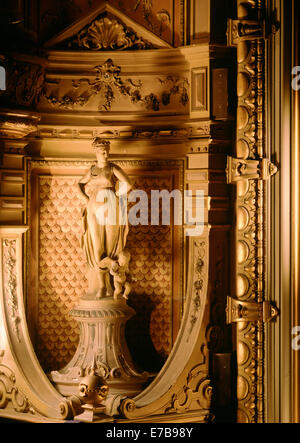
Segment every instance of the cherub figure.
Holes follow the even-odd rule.
[[[118,297],[123,291],[122,298],[128,299],[128,296],[131,291],[132,287],[128,280],[129,272],[129,263],[131,256],[128,250],[125,249],[119,253],[118,260],[113,263],[110,268],[110,273],[113,277],[114,285],[114,292],[113,297],[116,301]]]

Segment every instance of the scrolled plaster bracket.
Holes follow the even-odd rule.
[[[266,158],[258,160],[254,160],[248,159],[246,160],[238,158],[239,159],[228,156],[227,159],[227,165],[226,172],[228,185],[239,181],[255,179],[267,180],[271,177],[277,173],[278,169],[276,165],[275,165]]]
[[[228,19],[227,34],[227,46],[236,46],[240,43],[244,41],[264,39],[268,39],[272,35],[274,35],[279,29],[279,23],[269,18],[265,20],[247,20],[237,19],[239,20]]]
[[[269,301],[265,301],[261,303],[241,301],[235,299],[231,297],[227,297],[226,320],[228,324],[239,322],[243,322],[247,321],[256,322],[260,321],[266,323],[270,322],[272,320],[277,318],[279,314],[279,311],[275,305]]]
[[[7,417],[24,421],[45,422],[50,421],[60,421],[67,418],[70,414],[72,403],[60,395],[51,384],[40,366],[32,346],[27,327],[23,298],[22,251],[23,238],[28,229],[27,226],[6,227],[2,226],[0,230],[0,316],[1,320],[0,331],[0,417]]]
[[[208,300],[209,252],[209,238],[210,226],[206,227],[202,237],[193,237],[189,239],[189,268],[195,271],[189,273],[189,280],[187,284],[187,297],[184,314],[181,323],[181,327],[169,358],[159,373],[153,381],[141,394],[133,398],[126,398],[121,401],[120,410],[124,417],[132,420],[162,414],[187,412],[197,410],[206,417],[204,421],[208,421],[212,390],[208,374],[208,357],[204,355],[203,361],[199,364],[199,350],[203,342],[203,331],[207,320]],[[200,279],[202,283],[199,285]]]

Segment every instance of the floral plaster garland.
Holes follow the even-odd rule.
[[[18,310],[17,296],[16,291],[17,291],[16,266],[16,240],[5,239],[3,242],[4,276],[4,289],[10,316],[12,324],[12,328],[19,343],[20,342],[20,338],[18,326],[20,321]]]
[[[72,108],[77,105],[82,106],[86,105],[91,98],[96,95],[102,93],[102,99],[99,104],[99,110],[106,111],[110,111],[113,103],[116,99],[115,91],[129,98],[132,103],[140,103],[144,105],[147,110],[159,111],[161,103],[166,107],[170,102],[171,96],[178,95],[181,106],[186,106],[189,99],[188,89],[189,85],[187,78],[182,78],[174,76],[167,76],[164,80],[158,79],[161,85],[169,86],[162,93],[160,99],[156,94],[151,93],[143,97],[141,93],[142,83],[140,80],[135,84],[130,78],[123,80],[121,77],[121,67],[115,66],[112,60],[108,59],[104,64],[93,67],[96,72],[96,78],[92,81],[84,78],[77,81],[73,80],[73,88],[76,89],[83,83],[87,83],[89,87],[79,94],[66,94],[60,98],[52,92],[45,94],[47,101],[53,105],[64,108]]]

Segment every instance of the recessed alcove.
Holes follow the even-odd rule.
[[[179,414],[201,422],[209,422],[213,385],[211,365],[215,354],[232,351],[231,327],[225,324],[226,295],[230,290],[230,249],[232,222],[232,199],[226,176],[227,156],[233,152],[235,125],[235,89],[232,85],[235,72],[235,51],[224,44],[225,36],[219,39],[212,32],[211,12],[216,5],[208,0],[205,4],[205,21],[194,20],[192,28],[185,28],[185,38],[180,38],[180,23],[176,20],[173,37],[154,26],[152,30],[144,17],[133,16],[107,2],[81,16],[44,43],[45,57],[24,56],[8,62],[12,85],[20,85],[2,96],[3,104],[14,103],[34,111],[21,129],[27,137],[13,142],[6,138],[3,144],[7,168],[3,172],[1,203],[10,219],[3,219],[3,224],[25,225],[24,231],[16,231],[18,281],[23,283],[24,296],[19,292],[19,302],[24,299],[24,309],[14,324],[8,319],[11,334],[15,334],[17,357],[21,352],[18,338],[29,343],[23,352],[26,366],[25,391],[30,396],[29,378],[42,373],[41,384],[46,386],[47,398],[40,408],[42,415],[70,417],[76,405],[63,394],[48,374],[66,367],[78,350],[81,332],[78,322],[71,314],[87,291],[87,265],[80,243],[82,228],[81,212],[85,204],[78,190],[78,182],[96,160],[90,143],[97,137],[110,142],[110,160],[127,172],[135,188],[150,196],[152,191],[180,191],[184,214],[184,196],[190,193],[192,212],[200,204],[202,211],[200,226],[190,226],[183,217],[181,225],[175,225],[172,202],[170,224],[130,226],[127,243],[131,256],[130,268],[133,281],[128,303],[137,313],[127,323],[125,336],[132,359],[140,369],[152,373],[147,387],[132,398],[119,399],[118,409],[107,406],[105,420],[111,417],[130,421],[168,416],[175,422]],[[196,2],[191,2],[190,8],[181,12],[191,14],[198,10]],[[95,371],[100,360],[102,350],[95,349]],[[103,31],[109,31],[109,46],[104,46]],[[32,94],[26,94],[29,85],[27,78],[32,78]],[[7,193],[15,208],[6,206]],[[19,82],[17,71],[25,72]],[[161,21],[168,16],[158,11]],[[110,368],[110,374],[117,374],[116,368]],[[1,239],[8,235],[4,229]],[[13,169],[13,160],[19,166]],[[82,374],[90,370],[85,366]]]

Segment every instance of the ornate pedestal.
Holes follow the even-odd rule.
[[[142,390],[144,384],[149,377],[148,373],[140,373],[135,369],[125,339],[124,331],[126,322],[135,314],[134,310],[127,305],[125,299],[114,300],[111,296],[98,300],[81,299],[79,305],[69,313],[79,322],[81,330],[80,341],[76,353],[68,365],[60,371],[52,371],[50,375],[51,380],[62,395],[67,396],[78,395],[79,384],[83,377],[92,374],[98,375],[104,379],[109,389],[108,403],[113,403],[116,397],[134,396]]]

